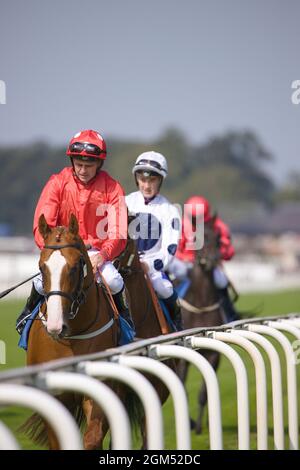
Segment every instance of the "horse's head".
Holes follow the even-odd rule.
[[[209,221],[204,223],[204,243],[202,249],[198,250],[196,254],[196,259],[197,263],[201,266],[204,271],[212,271],[214,267],[216,267],[220,261],[220,244],[219,235],[214,229],[214,225],[216,218],[215,214]]]
[[[92,275],[92,268],[83,242],[79,235],[78,223],[76,218],[72,213],[69,223],[69,227],[57,227],[53,228],[49,227],[43,214],[39,217],[39,230],[44,239],[45,245],[40,255],[39,266],[42,274],[47,306],[47,322],[46,324],[48,333],[54,337],[62,337],[67,333],[69,320],[73,319],[78,312],[79,306],[85,299],[84,286],[85,278]]]

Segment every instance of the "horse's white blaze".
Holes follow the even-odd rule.
[[[51,295],[47,303],[47,329],[49,333],[59,334],[62,331],[63,323],[62,297],[58,295]],[[59,250],[54,251],[45,264],[46,264],[50,272],[50,291],[60,291],[61,289],[60,283],[61,279],[61,275],[63,268],[66,264],[66,260]]]

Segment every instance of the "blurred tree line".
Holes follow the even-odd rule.
[[[215,136],[202,145],[191,145],[182,132],[176,129],[168,129],[155,142],[126,141],[119,139],[107,139],[108,153],[104,168],[115,178],[119,180],[127,193],[135,190],[135,185],[131,171],[136,158],[142,151],[155,150],[162,153],[167,157],[169,168],[169,175],[163,186],[163,192],[172,202],[181,203],[192,194],[203,194],[229,223],[233,223],[257,210],[269,210],[279,201],[296,200],[300,201],[300,174],[292,176],[286,187],[277,189],[267,169],[273,158],[253,132],[230,132],[221,136]],[[70,164],[65,154],[65,148],[56,148],[42,142],[22,147],[0,147],[1,169],[0,179],[1,197],[0,223],[10,224],[13,234],[30,234],[35,207],[40,193],[49,176]]]

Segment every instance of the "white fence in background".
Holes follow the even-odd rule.
[[[279,272],[277,265],[268,263],[239,261],[234,260],[229,262],[224,263],[224,267],[229,277],[239,292],[264,291],[282,290],[292,288],[300,288],[300,272],[285,274]],[[1,292],[29,277],[38,271],[39,252],[29,253],[21,253],[13,252],[4,254],[0,252],[0,292]],[[29,282],[11,293],[6,299],[17,298],[24,298],[28,296],[32,284]]]
[[[256,406],[257,450],[268,449],[268,416],[267,387],[271,388],[272,394],[273,438],[272,448],[280,450],[285,448],[285,422],[288,427],[288,449],[295,450],[299,448],[298,398],[296,368],[299,361],[300,335],[300,314],[291,314],[286,316],[243,320],[212,329],[204,328],[191,329],[169,335],[138,341],[129,345],[89,356],[70,358],[42,365],[6,371],[0,374],[0,406],[15,404],[26,406],[39,413],[51,424],[62,449],[82,449],[82,442],[80,433],[72,416],[51,394],[58,390],[73,391],[90,397],[104,410],[111,429],[112,449],[132,449],[130,425],[126,410],[118,397],[103,381],[110,379],[124,383],[133,389],[140,398],[144,408],[149,449],[164,450],[164,437],[162,409],[158,395],[143,373],[151,374],[162,381],[169,390],[173,401],[174,410],[176,449],[188,450],[192,447],[187,398],[183,386],[174,371],[160,361],[169,358],[183,359],[193,364],[202,376],[207,386],[210,449],[223,449],[223,438],[221,410],[222,397],[220,393],[217,375],[207,360],[195,351],[202,349],[217,351],[228,358],[234,370],[236,379],[238,449],[250,449],[249,391],[246,365],[240,355],[240,349],[234,349],[232,345],[237,345],[249,354],[253,363],[256,382]],[[16,449],[18,445],[10,430],[0,421],[0,449]],[[287,395],[287,417],[284,416],[283,371],[286,371]],[[267,384],[265,356],[271,366],[271,381]],[[284,351],[284,365],[280,362],[278,350]]]

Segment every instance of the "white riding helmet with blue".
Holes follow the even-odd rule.
[[[159,174],[165,179],[168,173],[168,167],[166,159],[163,155],[157,152],[153,151],[149,151],[141,154],[138,157],[133,168],[132,172],[134,175],[138,172],[142,172],[145,176],[149,176],[153,174]]]

